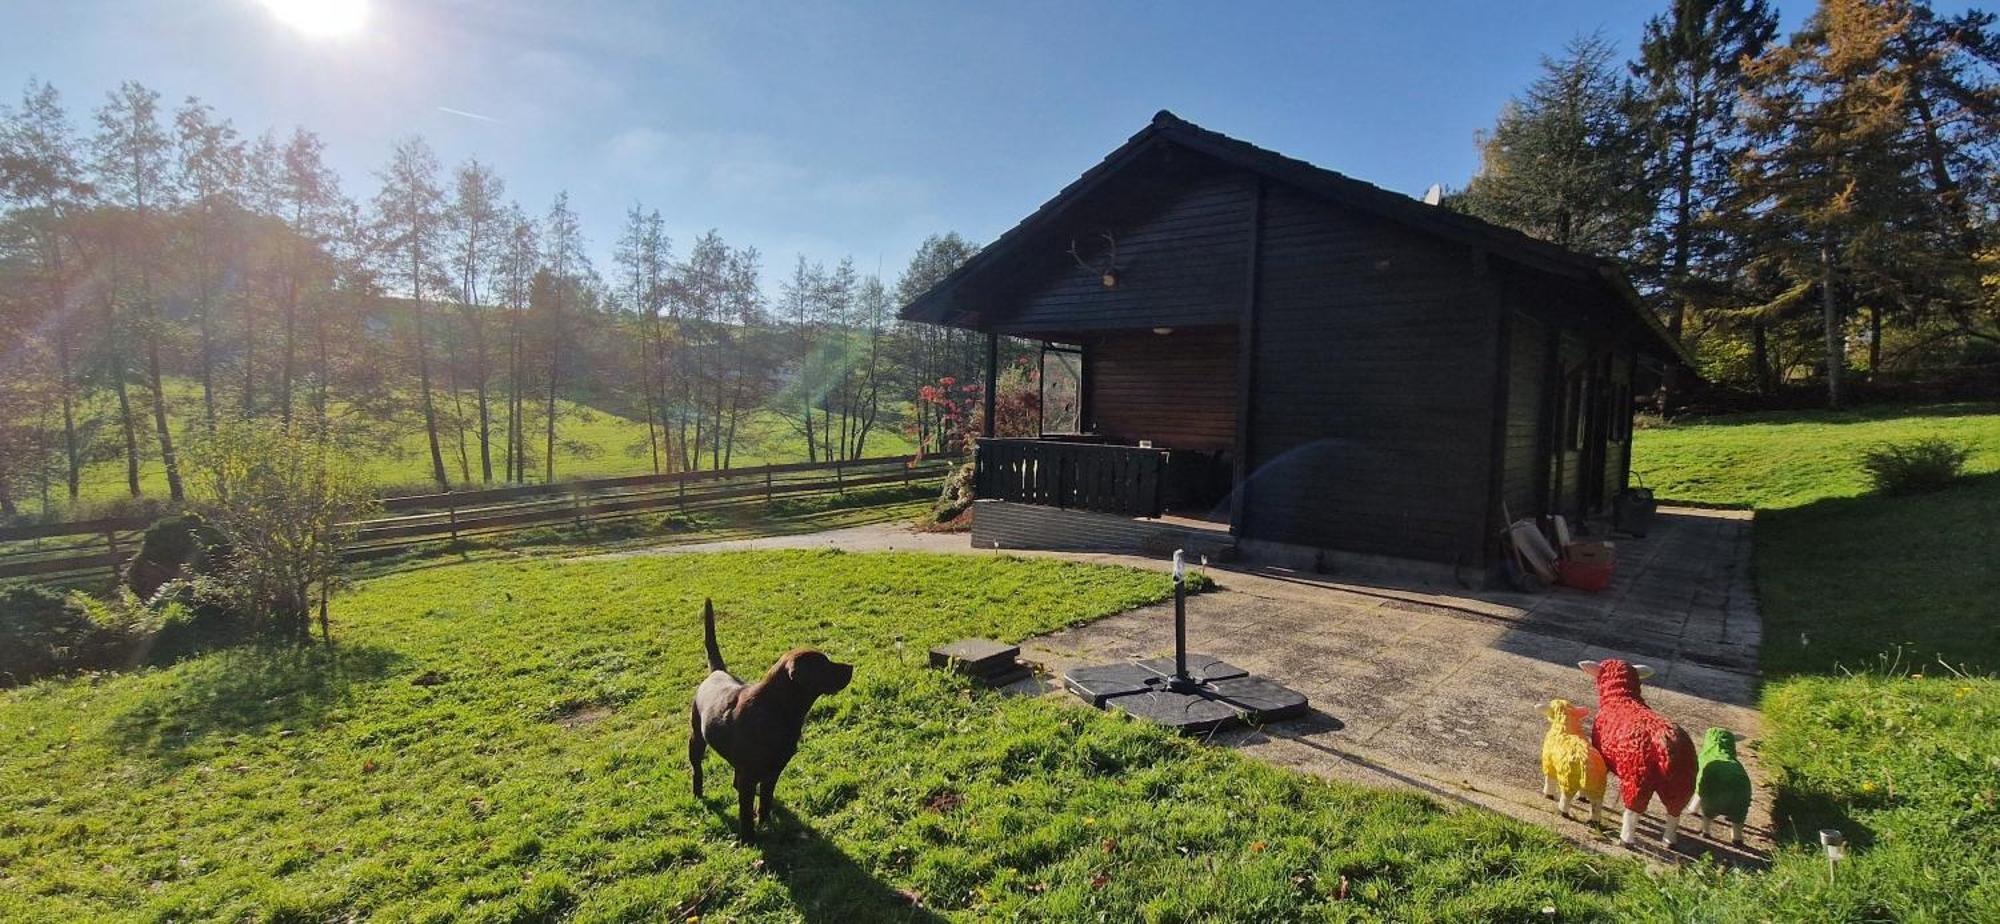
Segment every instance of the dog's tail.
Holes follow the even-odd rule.
[[[712,671],[722,671],[726,669],[717,641],[715,631],[715,618],[712,600],[705,600],[703,617],[704,621],[704,641],[709,666]]]

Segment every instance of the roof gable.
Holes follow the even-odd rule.
[[[944,323],[964,322],[952,309],[955,295],[1039,230],[1052,225],[1083,198],[1159,145],[1174,145],[1323,198],[1441,238],[1474,247],[1537,272],[1586,281],[1605,290],[1610,299],[1624,306],[1648,333],[1660,358],[1692,365],[1690,357],[1674,342],[1653,312],[1645,306],[1617,263],[1571,250],[1474,217],[1420,201],[1333,171],[1203,128],[1162,110],[1139,132],[944,279],[902,309],[903,319]]]

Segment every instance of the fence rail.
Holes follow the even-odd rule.
[[[655,512],[708,511],[894,484],[908,485],[942,476],[957,459],[949,456],[887,456],[825,463],[791,463],[724,470],[619,477],[385,498],[380,503],[381,515],[347,524],[354,531],[345,552],[356,556],[400,550],[423,542],[487,536],[539,526],[593,522]],[[51,577],[105,570],[116,576],[138,546],[138,534],[151,523],[147,518],[104,518],[95,520],[0,528],[0,578]]]

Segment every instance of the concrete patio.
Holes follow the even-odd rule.
[[[1697,737],[1710,725],[1760,737],[1756,665],[1761,632],[1750,575],[1750,513],[1672,508],[1663,509],[1647,539],[1616,539],[1620,566],[1611,587],[1596,595],[1561,587],[1542,594],[1343,582],[1334,577],[1251,567],[1210,571],[1218,587],[1189,601],[1189,646],[1305,692],[1314,709],[1306,718],[1260,729],[1225,732],[1214,740],[1280,766],[1368,784],[1415,788],[1442,799],[1482,806],[1552,827],[1582,844],[1617,852],[1615,810],[1594,830],[1581,823],[1582,808],[1561,820],[1540,793],[1539,750],[1546,723],[1537,710],[1553,696],[1595,707],[1594,689],[1576,661],[1618,657],[1652,666],[1659,672],[1647,685],[1648,702]],[[1169,654],[1173,643],[1171,603],[1145,607],[1022,643],[1022,657],[1043,666],[1046,676],[1017,685],[1016,692],[1070,698],[1046,679],[1074,666]],[[658,553],[777,547],[996,554],[970,548],[964,534],[920,534],[892,524],[814,534],[670,547]],[[1768,800],[1759,799],[1742,849],[1693,837],[1695,821],[1683,819],[1682,855],[1711,851],[1735,863],[1760,864],[1770,848]],[[1010,551],[1156,568],[1161,562],[1124,556]],[[1661,810],[1655,802],[1639,852],[1667,860],[1658,843]],[[1762,780],[1753,746],[1742,753],[1754,777]]]

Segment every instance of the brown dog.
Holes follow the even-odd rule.
[[[775,783],[796,751],[807,713],[817,697],[844,689],[852,679],[853,665],[835,662],[816,650],[796,649],[781,657],[757,683],[746,684],[727,671],[717,645],[712,600],[704,604],[705,645],[711,673],[698,687],[693,702],[689,747],[694,797],[703,797],[703,758],[710,745],[736,770],[734,784],[738,794],[740,834],[746,841],[754,836],[753,797],[759,798],[754,820],[769,822]]]

